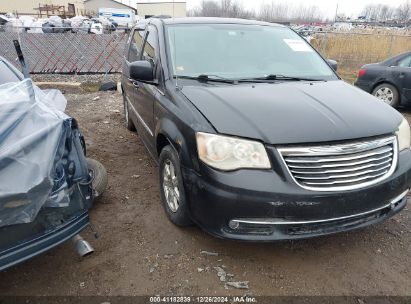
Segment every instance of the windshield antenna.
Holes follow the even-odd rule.
[[[177,91],[179,89],[178,82],[178,75],[176,63],[176,58],[177,54],[176,47],[176,38],[175,27],[174,25],[173,36],[174,54],[174,64],[173,69],[174,69],[173,73],[175,73],[176,83],[176,87]],[[175,0],[173,0],[173,23],[175,26],[174,22],[175,16]]]

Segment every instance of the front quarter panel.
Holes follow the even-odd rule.
[[[155,106],[155,134],[157,139],[161,135],[165,136],[172,146],[176,149],[179,154],[182,166],[197,169],[199,168],[196,143],[195,137],[195,133],[199,131],[213,133],[215,132],[211,125],[204,117],[194,106],[181,92],[172,81],[166,81],[166,92]]]

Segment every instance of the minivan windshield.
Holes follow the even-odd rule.
[[[226,79],[240,79],[263,78],[271,75],[279,75],[278,79],[286,77],[305,78],[320,80],[327,80],[338,79],[333,71],[305,40],[288,28],[279,26],[250,25],[236,24],[177,24],[167,26],[167,43],[170,51],[169,56],[170,68],[174,76],[188,76],[197,77],[201,75],[209,75],[215,77],[222,77]]]

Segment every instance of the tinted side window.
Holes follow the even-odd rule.
[[[398,61],[398,66],[401,67],[410,67],[411,65],[411,55],[409,55]]]
[[[156,51],[158,47],[158,36],[157,31],[154,26],[149,26],[148,29],[148,34],[146,43],[145,43],[143,55],[145,60],[149,60],[151,59],[155,64],[156,52]]]
[[[157,30],[153,25],[149,25],[147,29],[146,40],[144,47],[142,59],[147,60],[151,62],[154,68],[154,75],[160,82],[160,87],[161,89],[164,79],[164,77],[159,57],[158,58],[159,51],[158,34]]]
[[[130,63],[131,62],[138,60],[140,52],[144,38],[144,31],[142,30],[134,30],[130,43],[129,51],[127,59]]]

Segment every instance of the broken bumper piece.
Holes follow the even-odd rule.
[[[0,271],[22,262],[51,249],[70,239],[84,229],[89,225],[89,219],[88,212],[84,212],[71,220],[46,232],[31,236],[30,238],[22,240],[17,245],[0,252]],[[4,227],[0,233],[5,233],[4,229],[8,228],[12,231],[14,227]]]

